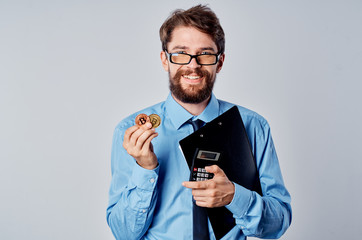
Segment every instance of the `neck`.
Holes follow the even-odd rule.
[[[211,97],[207,98],[207,99],[200,103],[185,103],[176,98],[172,93],[172,95],[173,97],[178,104],[179,104],[190,113],[195,116],[197,116],[201,114],[204,110],[208,104]]]

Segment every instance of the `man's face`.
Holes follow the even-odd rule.
[[[169,72],[170,89],[173,96],[184,103],[200,103],[206,100],[208,100],[211,94],[216,77],[216,75],[221,69],[224,58],[224,54],[220,57],[219,62],[215,65],[199,65],[194,57],[188,65],[180,65],[169,62],[165,53],[166,52],[161,52],[161,58],[164,69]],[[217,54],[217,46],[209,35],[201,32],[195,28],[181,26],[174,29],[171,37],[171,41],[168,43],[167,50],[170,53],[185,53],[193,55],[206,53]]]

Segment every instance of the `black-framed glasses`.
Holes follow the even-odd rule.
[[[167,55],[170,62],[176,64],[182,65],[186,65],[190,63],[193,58],[195,58],[197,63],[200,65],[214,65],[218,62],[220,54],[213,54],[209,53],[205,54],[192,55],[185,53],[168,53],[165,49],[165,52]]]

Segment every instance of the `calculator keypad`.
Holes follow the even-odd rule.
[[[204,181],[210,179],[212,179],[214,175],[213,173],[210,173],[205,170],[205,168],[198,168],[194,167],[192,173],[191,179],[194,181]]]

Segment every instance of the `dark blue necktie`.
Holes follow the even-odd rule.
[[[197,206],[194,200],[193,201],[193,240],[209,240],[208,219],[207,212],[206,208],[201,207]],[[190,123],[193,127],[194,131],[198,130],[198,129],[204,125],[204,123],[202,120],[198,119],[194,121],[193,122],[191,119],[187,122]]]

